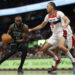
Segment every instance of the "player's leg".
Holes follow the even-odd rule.
[[[75,49],[71,49],[70,52],[75,59]]]
[[[69,36],[67,38],[67,44],[68,48],[70,51],[73,57],[74,57],[75,53],[75,39],[73,35]],[[73,71],[75,75],[75,62],[71,63],[73,64]]]
[[[49,50],[45,49],[47,50],[43,51],[43,53],[51,56],[54,57],[55,55],[53,52],[48,49]],[[42,47],[42,49],[45,45],[46,44],[48,43],[44,43]],[[50,48],[52,46],[51,44]],[[48,48],[49,48],[49,47],[48,46]]]
[[[56,39],[56,35],[54,33],[43,46],[41,49],[42,51],[43,49],[44,54],[48,54],[50,56],[54,57],[55,61],[57,61],[58,64],[58,60],[59,60],[57,56],[51,51],[47,50],[52,47],[53,44],[53,46],[59,41]],[[49,71],[48,72],[49,74]]]
[[[53,48],[55,54],[58,59],[56,61],[54,57],[54,60],[52,66],[48,71],[48,73],[52,73],[51,72],[56,70],[59,63],[60,63],[61,59],[62,58],[58,57],[59,51],[57,47],[55,48]],[[50,52],[52,51],[50,50],[49,50]]]
[[[65,37],[66,41],[66,44],[69,50],[73,53],[74,49],[74,41],[72,36],[68,36],[70,37],[67,37],[67,40]],[[60,50],[57,48],[55,50],[54,48],[55,55],[56,53],[57,57]],[[52,66],[54,66],[56,65],[55,62],[55,60]],[[65,45],[65,47],[66,47],[66,46]],[[52,67],[52,68],[53,68],[54,67]]]
[[[65,47],[65,38],[63,37],[61,37],[59,41],[59,43],[58,48],[64,52],[65,54],[66,52],[66,55],[70,58],[72,62],[75,62],[75,61],[68,49]]]
[[[50,48],[56,44],[57,43],[56,34],[52,34],[52,35],[42,47],[41,51],[42,49],[45,55],[46,54],[47,54],[55,58],[55,60],[58,60],[58,57],[52,52],[50,52],[49,48]]]
[[[22,70],[24,62],[26,58],[27,54],[27,45],[25,45],[27,44],[23,45],[21,50],[22,54],[21,57],[21,61],[18,69],[18,73],[23,73],[23,70]]]
[[[55,54],[55,53],[48,49],[57,47],[58,43],[58,38],[57,40],[56,34],[54,34],[48,39],[47,43],[43,46],[44,51],[43,49],[44,53],[45,53],[53,57],[55,58],[53,59],[57,62],[55,63],[58,64],[60,60],[60,58],[58,58]],[[53,70],[56,69],[57,65],[53,68]],[[49,74],[50,70],[50,68],[48,72]],[[52,45],[53,45],[53,46],[52,47]],[[47,46],[48,46],[48,47],[47,48]]]
[[[58,45],[59,49],[61,49],[65,54],[66,52],[66,54],[70,59],[72,61],[73,67],[73,71],[75,74],[75,61],[73,57],[69,51],[64,45],[65,41],[65,38],[63,37],[61,37],[59,41],[59,47]]]
[[[52,57],[56,56],[54,55],[56,54],[52,51],[46,50],[48,51],[43,52],[46,54],[51,56]]]
[[[52,45],[50,43],[46,42],[41,48],[41,50],[45,53]]]
[[[58,66],[59,62],[60,64],[61,58],[59,56],[60,51],[58,47],[57,47],[53,49],[55,54],[59,59],[59,60],[55,61],[54,59],[53,64],[52,66],[55,67],[53,66]],[[58,63],[56,62],[58,61]]]
[[[0,60],[0,64],[3,63],[3,62],[14,54],[17,53],[15,51],[13,52],[11,52],[6,55]]]
[[[75,59],[75,49],[71,49],[70,52]]]
[[[56,47],[58,45],[56,40],[55,39],[53,40],[50,38],[48,41],[50,45],[50,42],[53,43],[54,41],[54,46],[51,45],[52,46],[48,46],[48,43],[45,43],[43,46],[43,48],[46,48],[45,50],[44,49],[44,53],[50,56],[54,57],[54,59],[56,62],[56,66],[55,66],[51,69],[48,70],[48,74],[49,73],[53,70],[54,71],[56,69],[57,65],[60,61],[61,59],[57,57],[53,51],[51,51],[51,49]],[[47,44],[48,48],[47,49],[46,47]],[[55,44],[56,42],[56,46]],[[52,40],[52,41],[51,42],[51,40]]]
[[[55,54],[48,51],[48,50],[52,45],[50,43],[46,42],[42,47],[41,49],[43,52],[43,53],[53,57]]]
[[[46,54],[55,58],[55,60],[58,60],[58,58],[52,51],[48,51],[49,48],[52,47],[52,44],[51,44],[47,42],[42,46],[41,50],[42,50],[44,54]]]
[[[41,50],[45,53],[43,54],[46,54],[55,58],[53,59],[58,62],[56,63],[58,64],[60,59],[54,54],[54,52],[47,50],[51,47],[53,46],[49,43],[51,42],[47,43],[46,43],[42,46]],[[55,67],[56,69],[56,66]],[[48,72],[49,72],[49,71],[48,70]]]
[[[17,52],[16,47],[16,45],[10,45],[10,48],[8,48],[12,51],[8,53],[0,60],[0,64],[13,55]]]
[[[60,51],[58,47],[57,46],[54,50],[55,55],[58,56],[59,56]]]
[[[66,43],[68,47],[68,49],[69,49],[71,54],[72,54],[73,57],[75,57],[75,39],[73,35],[69,36],[68,35]]]

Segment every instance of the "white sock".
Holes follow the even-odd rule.
[[[73,57],[69,51],[65,54],[70,58],[70,60],[73,62],[75,62],[74,58]]]
[[[56,62],[58,59],[58,58],[55,54],[54,59]]]

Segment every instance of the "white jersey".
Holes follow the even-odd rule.
[[[73,35],[70,25],[69,24],[67,28],[63,28],[63,32],[64,36],[67,36],[68,37]]]
[[[66,44],[69,50],[73,49],[75,46],[75,39],[72,32],[70,25],[69,24],[67,28],[63,28],[63,35],[65,36],[66,40]]]
[[[70,25],[69,24],[67,28],[63,28],[63,36],[65,36],[66,41],[66,45],[70,51],[72,49],[75,47],[75,39],[72,32]],[[49,48],[52,49],[53,49],[57,47],[58,46],[58,42],[57,42],[52,46],[54,47]],[[53,39],[54,37],[53,38],[52,36],[53,41],[52,39],[52,41],[51,45],[55,40],[55,39]],[[51,38],[50,39],[48,39],[48,42],[50,42]],[[55,38],[57,37],[55,35]],[[58,40],[56,38],[56,41]]]
[[[58,11],[56,10],[54,15],[52,16],[49,14],[46,15],[44,21],[46,22],[50,22],[51,31],[54,33],[62,32],[63,31],[61,26],[63,23],[63,19],[62,18],[64,15],[64,13],[60,11]]]

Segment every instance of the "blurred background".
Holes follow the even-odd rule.
[[[70,24],[72,28],[74,36],[75,34],[75,0],[12,0],[14,1],[10,0],[0,0],[0,38],[2,34],[7,32],[7,31],[9,27],[14,21],[15,16],[20,15],[22,16],[23,20],[24,23],[28,25],[29,28],[32,28],[36,26],[41,23],[44,19],[45,15],[47,14],[46,9],[45,9],[48,2],[53,1],[55,2],[57,6],[57,10],[60,10],[65,13],[66,17],[67,15],[68,17],[71,21],[71,24]],[[39,51],[39,50],[46,40],[51,36],[51,32],[49,24],[47,26],[40,30],[32,32],[29,33],[29,35],[28,39],[26,43],[28,44],[28,48],[27,59],[35,59],[36,62],[36,59],[50,58],[50,56],[46,55],[44,55],[42,51]],[[6,50],[6,46],[1,46],[0,49],[0,58],[2,58],[8,51],[9,53],[8,47]],[[14,60],[18,59],[19,61],[21,53],[20,51],[19,53],[18,53],[10,58],[10,59]],[[65,57],[65,54],[62,53],[62,57]],[[3,69],[6,69],[4,68],[3,67],[2,65],[2,68]],[[0,44],[1,43],[3,42],[0,42]],[[1,37],[0,39],[1,40]]]

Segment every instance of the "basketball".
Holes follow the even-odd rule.
[[[12,37],[8,34],[3,34],[1,37],[2,41],[5,43],[10,43],[12,39]]]

